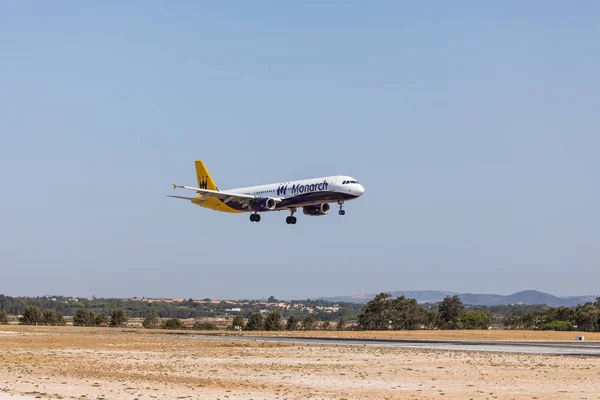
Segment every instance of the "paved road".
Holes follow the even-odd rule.
[[[495,352],[579,356],[589,356],[600,357],[600,342],[573,341],[569,342],[563,341],[559,342],[539,341],[469,341],[439,340],[398,340],[376,339],[351,339],[298,337],[240,336],[199,335],[194,338],[203,339],[225,341],[259,342],[272,343],[291,343],[304,345],[323,346],[406,348],[442,350],[469,351]]]

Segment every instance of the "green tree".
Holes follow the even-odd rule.
[[[462,329],[487,329],[492,325],[491,317],[484,313],[479,311],[469,311],[459,315],[458,320],[456,326]]]
[[[427,319],[425,311],[418,303],[415,299],[409,299],[402,295],[393,300],[389,301],[391,309],[389,313],[392,329],[397,330],[409,330],[420,329],[420,327],[426,323]]]
[[[502,324],[504,329],[520,329],[521,327],[521,320],[522,319],[517,316],[507,316],[502,320]]]
[[[255,331],[262,330],[263,328],[263,316],[259,313],[253,313],[248,320],[248,321],[246,325],[246,330]]]
[[[547,312],[548,316],[548,319],[554,320],[569,321],[575,320],[574,319],[575,310],[572,308],[561,306],[562,307],[552,308]]]
[[[104,312],[100,312],[102,313],[97,314],[94,319],[96,327],[97,326],[104,326],[102,327],[108,326],[109,322],[109,318]]]
[[[43,312],[43,323],[48,325],[59,326],[63,326],[66,324],[63,315],[56,311],[51,309],[45,309]]]
[[[195,322],[192,328],[192,329],[197,330],[218,330],[217,325],[211,322],[202,322],[199,321]]]
[[[443,329],[457,329],[457,324],[459,316],[464,312],[464,306],[458,294],[453,296],[446,296],[440,304],[438,310],[439,323],[439,327]]]
[[[232,329],[236,329],[236,326],[240,328],[237,329],[243,330],[245,326],[245,324],[243,316],[241,313],[239,313],[233,318],[231,327]]]
[[[170,329],[179,330],[184,329],[184,322],[177,318],[169,318],[171,319],[167,319],[162,325],[161,328],[164,329]]]
[[[8,316],[5,311],[0,311],[0,324],[8,324]]]
[[[537,312],[529,312],[525,314],[520,318],[520,324],[523,329],[540,329],[543,322],[541,317],[541,313]]]
[[[30,306],[26,306],[23,314],[19,322],[24,325],[36,325],[41,324],[44,322],[43,318],[43,314],[41,310],[37,306],[33,305],[28,305]]]
[[[126,317],[123,309],[118,308],[113,310],[112,311],[109,325],[113,327],[122,327],[126,324],[128,319]]]
[[[577,306],[574,312],[573,320],[577,326],[577,330],[591,332],[598,331],[600,322],[600,308],[595,307],[592,303],[586,303],[585,305],[581,305]]]
[[[155,312],[151,312],[144,320],[142,323],[142,327],[149,329],[157,329],[160,325],[160,316]]]
[[[328,321],[324,321],[321,326],[322,329],[324,330],[328,330],[330,327],[330,322]]]
[[[268,331],[278,331],[283,329],[281,313],[277,310],[274,310],[270,311],[265,319],[264,324],[264,329]]]
[[[96,326],[95,314],[93,310],[82,307],[77,310],[73,318],[73,326]]]
[[[274,296],[270,296],[267,301],[270,302],[277,302],[277,300]]]
[[[312,314],[308,314],[310,315],[305,316],[302,321],[302,329],[305,330],[315,330],[316,326],[317,320]]]
[[[372,300],[366,303],[358,317],[358,328],[364,330],[385,330],[389,329],[392,313],[391,301],[390,300],[392,296],[388,293],[382,293],[379,294]]]
[[[338,330],[344,330],[346,326],[346,320],[342,317],[341,316],[337,323],[336,328]]]
[[[437,310],[433,309],[426,309],[424,310],[425,316],[425,325],[427,329],[434,329],[438,320],[438,315]]]
[[[298,329],[299,319],[294,315],[292,315],[288,317],[285,325],[285,330],[292,331],[296,330]]]

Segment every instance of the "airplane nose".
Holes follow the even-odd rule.
[[[356,189],[356,194],[359,196],[363,195],[365,191],[364,187],[362,185],[358,185],[358,187]]]

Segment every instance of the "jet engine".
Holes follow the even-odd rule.
[[[275,209],[276,207],[276,202],[274,199],[270,198],[259,198],[251,203],[249,208],[253,211],[271,211]]]
[[[307,206],[303,207],[303,212],[305,215],[314,216],[319,216],[328,214],[330,210],[330,205],[327,203],[322,203],[324,204],[319,204]]]

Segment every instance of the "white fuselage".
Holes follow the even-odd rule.
[[[322,204],[350,200],[360,197],[365,191],[363,186],[355,179],[349,176],[328,176],[330,177],[317,178],[247,187],[225,190],[227,193],[236,193],[280,200],[277,205],[276,210],[286,209],[308,205]]]

